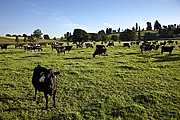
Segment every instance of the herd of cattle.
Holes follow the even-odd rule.
[[[169,52],[169,54],[171,54],[175,46],[175,43],[177,46],[178,42],[179,41],[175,41],[169,40],[168,41],[160,42],[156,41],[150,42],[146,41],[142,42],[138,41],[128,42],[123,42],[123,47],[127,47],[129,48],[134,45],[139,45],[139,47],[142,54],[145,51],[158,50],[161,46],[161,53],[163,54],[165,52]],[[76,48],[83,48],[83,46],[86,46],[86,48],[94,48],[95,45],[96,47],[96,48],[93,54],[93,58],[94,57],[97,55],[107,55],[107,47],[112,46],[114,46],[114,42],[110,42],[106,43],[107,42],[101,42],[101,44],[97,44],[94,42],[92,43],[76,42],[71,44],[76,44]],[[65,43],[61,43],[55,42],[50,44],[53,51],[54,48],[57,52],[59,56],[62,51],[65,55],[66,50],[67,51],[69,52],[73,47],[73,45],[70,45],[70,43],[67,43],[67,45],[62,45]],[[25,51],[35,51],[33,50],[43,51],[43,46],[46,46],[46,44],[42,44],[38,43],[40,44],[30,44],[26,45],[22,44],[17,44],[16,43],[15,48],[24,48]],[[8,44],[0,44],[1,49],[3,50],[8,48]],[[178,46],[179,48],[180,50],[180,46]],[[165,45],[170,44],[167,46]]]
[[[55,98],[57,87],[56,76],[61,74],[59,73],[61,72],[54,72],[50,69],[49,69],[39,65],[35,67],[33,72],[32,81],[33,86],[35,89],[35,93],[34,100],[36,100],[36,97],[37,91],[42,92],[44,92],[44,94],[46,101],[46,109],[48,109],[48,95],[51,95],[53,98],[53,106],[56,107],[56,103]],[[125,42],[123,43],[123,47],[127,47],[129,48],[134,45],[138,45],[140,49],[141,53],[143,53],[144,51],[159,50],[157,49],[161,48],[161,53],[168,52],[171,54],[175,46],[175,44],[180,48],[180,46],[177,45],[178,43],[178,41],[167,41],[161,42],[159,43],[158,41],[150,42],[143,42],[135,41],[133,42]],[[94,48],[95,45],[96,47],[96,48],[93,54],[93,58],[94,57],[97,55],[107,55],[107,47],[112,46],[114,46],[114,42],[111,42],[107,43],[101,42],[101,44],[91,43],[85,43],[82,42],[78,43],[73,43],[76,44],[76,48],[83,48],[84,44],[86,47],[87,48]],[[67,50],[69,52],[73,47],[73,45],[69,45],[69,43],[66,44],[68,45],[63,46],[64,43],[53,43],[52,42],[51,47],[53,51],[55,49],[60,56],[61,51],[62,53],[63,51],[64,55]],[[24,48],[25,51],[35,51],[33,50],[43,51],[43,46],[46,44],[31,44],[27,45],[21,44],[17,44],[19,45],[15,45],[15,48],[19,47],[20,48]],[[0,44],[1,50],[9,48],[7,44]],[[168,46],[166,45],[167,43],[168,45]]]

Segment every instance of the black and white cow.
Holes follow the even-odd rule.
[[[61,52],[64,52],[65,55],[65,47],[63,46],[59,46],[61,47],[56,47],[56,50],[57,52],[59,56]]]
[[[53,106],[56,107],[55,97],[56,93],[57,87],[56,75],[58,75],[61,73],[59,72],[54,72],[50,69],[43,67],[39,65],[38,66],[34,68],[32,79],[32,83],[34,88],[35,88],[35,93],[34,100],[36,100],[36,97],[37,91],[42,92],[44,92],[44,94],[46,101],[46,109],[48,109],[48,95],[49,95],[53,96],[53,100],[54,102]]]
[[[149,51],[149,52],[153,49],[153,45],[149,45],[144,44],[140,45],[141,54],[142,53],[144,52],[142,51]]]

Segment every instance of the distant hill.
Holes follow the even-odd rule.
[[[15,37],[12,37],[0,36],[0,44],[16,44],[15,39]],[[40,39],[35,41],[38,43],[41,42],[45,42],[49,43],[53,42],[57,42],[57,40],[51,40],[53,39],[48,40]],[[25,38],[22,37],[18,37],[20,41],[20,43],[23,43],[23,39]],[[28,43],[28,42],[27,41],[27,43]]]

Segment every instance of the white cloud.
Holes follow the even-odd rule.
[[[68,20],[64,19],[55,18],[55,22],[56,21],[63,24],[64,25],[71,29],[76,29],[77,28],[85,30],[88,28],[84,26],[79,24],[74,23]]]
[[[102,24],[106,27],[104,28],[112,28],[112,25],[109,23],[104,23]]]

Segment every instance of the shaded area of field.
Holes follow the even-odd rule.
[[[123,48],[121,44],[116,43],[114,47],[108,47],[108,56],[97,56],[93,59],[92,54],[95,49],[88,48],[78,49],[74,46],[73,50],[66,54],[57,55],[56,50],[52,51],[50,46],[45,47],[43,51],[26,52],[22,49],[15,49],[14,46],[10,46],[7,50],[0,51],[0,119],[78,119],[122,119],[126,120],[131,119],[141,119],[145,120],[150,119],[163,119],[167,120],[172,119],[180,119],[180,90],[179,86],[180,82],[180,59],[179,50],[177,46],[175,48],[172,55],[167,54],[169,53],[160,54],[160,51],[153,51],[150,53],[146,52],[143,54],[140,53],[139,46],[134,46],[130,48]],[[56,71],[60,71],[62,75],[57,78],[58,82],[58,87],[56,99],[57,101],[57,108],[53,108],[52,104],[52,100],[50,97],[49,105],[49,109],[45,111],[45,100],[42,93],[38,93],[37,102],[33,101],[34,89],[32,86],[31,81],[33,69],[37,64],[40,64]]]

